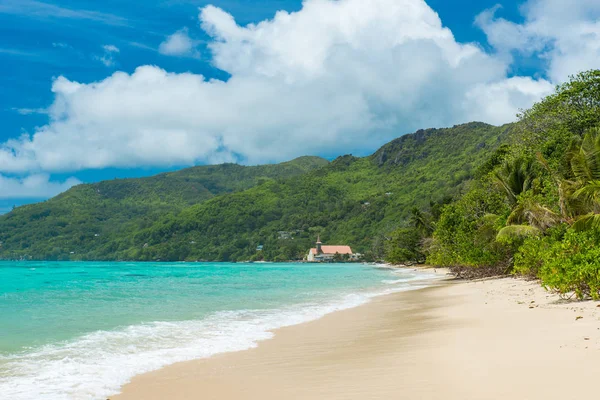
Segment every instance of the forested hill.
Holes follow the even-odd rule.
[[[244,190],[271,180],[284,179],[305,173],[328,164],[328,160],[318,157],[301,157],[294,160],[278,164],[245,167],[235,164],[226,164],[210,166],[199,166],[149,177],[133,179],[118,179],[91,184],[79,185],[45,202],[18,207],[9,213],[0,217],[0,257],[17,257],[29,255],[35,258],[61,259],[76,248],[78,254],[94,251],[103,254],[105,258],[111,258],[112,249],[102,247],[115,237],[137,231],[151,225],[156,219],[170,213],[177,213],[188,206],[202,202],[219,195]]]
[[[509,138],[512,125],[497,127],[481,123],[469,123],[451,128],[422,130],[390,142],[369,157],[343,156],[320,168],[312,169],[325,163],[319,159],[301,158],[304,174],[286,172],[293,177],[278,176],[282,179],[266,179],[251,188],[200,201],[216,194],[254,185],[266,172],[253,175],[255,179],[251,184],[238,176],[246,169],[238,166],[200,167],[199,171],[219,171],[208,175],[222,177],[207,185],[207,178],[192,180],[194,169],[148,178],[152,184],[145,186],[144,180],[129,180],[78,187],[45,203],[20,208],[0,219],[3,245],[0,256],[4,258],[28,257],[44,259],[167,260],[244,260],[255,259],[280,260],[301,258],[319,233],[326,243],[351,245],[355,250],[376,258],[382,256],[386,235],[404,225],[413,206],[435,208],[461,191],[465,183],[478,174],[484,163],[495,150]],[[257,252],[257,245],[264,245],[263,252]],[[197,204],[183,207],[197,199]],[[168,195],[173,188],[178,194]],[[137,216],[126,220],[125,215]]]
[[[481,123],[471,123],[447,129],[431,129],[404,136],[387,144],[371,156],[363,158],[348,156],[340,157],[327,166],[304,175],[277,182],[270,182],[236,194],[218,197],[206,203],[188,208],[178,215],[166,217],[129,239],[126,251],[119,253],[120,258],[149,259],[169,259],[243,260],[263,257],[268,260],[281,260],[302,258],[319,233],[326,243],[351,245],[354,250],[378,259],[384,256],[383,247],[387,235],[406,222],[412,206],[429,206],[430,202],[442,202],[460,192],[462,184],[476,175],[478,168],[509,136],[511,125],[496,127]],[[258,244],[265,246],[263,252],[255,252]]]

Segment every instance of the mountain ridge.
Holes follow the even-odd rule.
[[[508,140],[513,124],[498,127],[474,121],[449,128],[420,130],[391,141],[367,157],[341,156],[330,162],[317,158],[305,157],[279,166],[277,171],[265,177],[263,169],[269,166],[245,167],[230,165],[196,167],[146,178],[100,182],[79,187],[38,205],[21,207],[0,219],[0,258],[12,258],[106,260],[211,260],[232,261],[257,259],[278,260],[300,259],[319,233],[328,243],[349,244],[357,251],[378,256],[387,233],[405,224],[411,207],[427,207],[459,193],[491,152]],[[192,178],[200,171],[206,172],[202,186],[195,186]],[[164,185],[178,189],[174,195],[165,195]],[[147,180],[155,184],[146,191],[139,189]],[[251,183],[241,171],[253,171]],[[263,245],[264,251],[257,253],[257,245]],[[86,190],[88,195],[73,196]]]
[[[513,124],[496,127],[478,121],[446,128],[421,130],[390,141],[367,157],[341,156],[330,162],[309,156],[273,166],[244,167],[231,164],[195,167],[147,178],[107,181],[81,186],[40,204],[21,207],[0,218],[0,258],[107,260],[203,260],[232,261],[262,258],[270,260],[299,259],[319,233],[325,241],[352,245],[357,251],[377,254],[387,233],[404,224],[412,206],[426,206],[457,194],[493,150],[508,140]],[[199,171],[204,183],[197,187]],[[263,245],[264,251],[256,253],[257,245]],[[266,176],[264,170],[277,169]],[[86,190],[88,195],[73,196]],[[93,201],[98,197],[104,198],[102,202]],[[163,190],[165,186],[178,190]],[[254,171],[249,179],[247,171]]]

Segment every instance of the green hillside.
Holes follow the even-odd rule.
[[[343,243],[351,245],[355,250],[378,257],[382,256],[384,236],[405,223],[411,207],[427,205],[459,192],[464,182],[471,179],[489,154],[509,137],[511,125],[496,127],[481,123],[471,123],[447,129],[431,129],[404,136],[387,144],[371,156],[363,158],[348,156],[340,157],[327,166],[293,178],[267,182],[245,191],[219,197],[165,216],[133,235],[112,237],[105,247],[79,256],[93,258],[155,260],[244,260],[260,258],[277,260],[301,258],[318,233],[328,243]],[[264,252],[256,252],[257,245],[264,245]]]
[[[294,160],[279,164],[246,167],[234,164],[225,164],[213,166],[200,166],[138,179],[118,179],[91,184],[79,185],[56,197],[44,202],[20,207],[5,215],[0,217],[0,257],[6,258],[26,256],[42,259],[64,259],[74,251],[76,255],[97,254],[110,259],[114,250],[110,244],[116,237],[125,236],[152,225],[157,219],[170,213],[178,213],[186,207],[205,201],[219,195],[244,190],[265,182],[296,176],[328,164],[327,160],[317,157],[301,157]]]

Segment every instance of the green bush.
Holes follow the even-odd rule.
[[[502,219],[497,216],[507,214],[508,208],[504,201],[503,195],[488,183],[484,182],[476,185],[463,196],[460,200],[445,207],[437,223],[430,252],[427,260],[431,265],[448,266],[462,266],[485,267],[497,265],[507,259],[506,247],[496,241],[498,221]]]
[[[569,230],[562,241],[554,243],[544,250],[544,261],[538,273],[543,285],[547,288],[562,294],[574,293],[580,299],[590,297],[596,300],[600,300],[600,231],[577,232]]]
[[[515,274],[532,278],[537,278],[541,268],[544,264],[549,253],[549,249],[557,242],[553,238],[536,236],[526,239],[515,255],[514,262],[514,272]]]
[[[386,251],[385,258],[387,262],[394,264],[399,264],[407,262],[422,262],[426,259],[421,250],[421,236],[416,228],[400,228],[392,233],[390,240],[386,242]]]
[[[565,235],[568,225],[562,224],[548,230],[545,236],[539,235],[525,239],[515,255],[514,260],[514,272],[515,274],[532,278],[538,278],[542,267],[546,261],[549,254],[550,249],[558,243],[562,241]]]
[[[591,231],[585,232],[579,232],[569,229],[561,239],[560,232],[544,237],[535,237],[527,239],[521,247],[515,257],[515,273],[522,275],[539,277],[546,288],[564,295],[573,293],[580,299],[588,297],[600,300],[600,233]]]

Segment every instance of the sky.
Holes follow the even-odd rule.
[[[234,162],[251,165],[284,161],[303,155],[318,155],[329,158],[344,154],[367,155],[392,139],[421,128],[450,126],[476,120],[498,125],[514,121],[519,110],[531,106],[572,74],[600,66],[600,2],[596,0],[504,0],[251,0],[0,0],[0,212],[7,212],[12,206],[48,198],[82,182],[147,175],[193,165]]]

